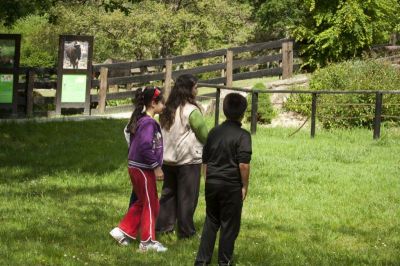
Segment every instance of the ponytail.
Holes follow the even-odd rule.
[[[144,115],[143,112],[145,106],[144,101],[144,94],[142,89],[140,88],[136,90],[135,94],[134,103],[135,107],[133,112],[132,113],[130,120],[127,126],[127,134],[128,132],[134,134],[135,134],[136,131],[137,121]]]
[[[127,126],[127,133],[135,134],[135,133],[137,129],[137,123],[139,119],[145,115],[146,106],[147,107],[151,106],[150,105],[153,100],[157,103],[162,100],[161,90],[157,87],[145,87],[144,89],[140,88],[136,90],[135,94],[134,103],[135,107],[133,111],[129,122]]]

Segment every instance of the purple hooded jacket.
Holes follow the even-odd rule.
[[[135,167],[143,169],[153,169],[157,167],[162,165],[163,157],[163,141],[160,126],[154,119],[149,116],[145,115],[138,120],[137,125],[137,129],[134,135],[130,133],[130,144],[128,158],[128,163],[129,167]]]

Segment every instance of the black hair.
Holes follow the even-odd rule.
[[[239,120],[242,118],[245,111],[247,107],[247,102],[245,97],[238,93],[230,93],[225,96],[223,103],[223,111],[225,115],[228,120]]]
[[[134,102],[134,106],[135,106],[133,111],[129,122],[127,126],[127,132],[129,132],[133,134],[135,134],[137,126],[137,122],[140,118],[144,116],[145,114],[144,110],[150,106],[153,100],[157,103],[163,100],[162,96],[161,89],[157,87],[148,86],[143,89],[143,90],[140,88],[136,90],[135,95]],[[156,93],[159,93],[156,97],[155,96]],[[158,92],[155,91],[158,90]]]
[[[196,77],[190,74],[183,74],[177,78],[165,105],[165,108],[163,112],[160,116],[160,123],[162,128],[169,130],[174,122],[176,109],[180,106],[184,106],[187,102],[192,104],[196,106],[201,110],[198,104],[195,100],[195,96],[193,94],[193,87],[197,84],[198,80]]]

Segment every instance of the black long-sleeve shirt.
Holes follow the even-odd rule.
[[[233,185],[242,185],[239,164],[244,163],[248,164],[251,159],[252,150],[251,143],[251,136],[249,132],[241,128],[241,123],[237,121],[227,120],[220,125],[214,128],[210,131],[203,149],[203,163],[207,164],[206,183]]]

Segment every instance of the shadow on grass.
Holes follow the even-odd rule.
[[[27,123],[2,123],[0,129],[0,183],[21,182],[36,179],[46,175],[53,175],[59,172],[75,174],[81,174],[104,175],[117,169],[126,163],[127,148],[123,134],[123,128],[126,122],[125,120],[93,120],[91,121],[69,122]]]

